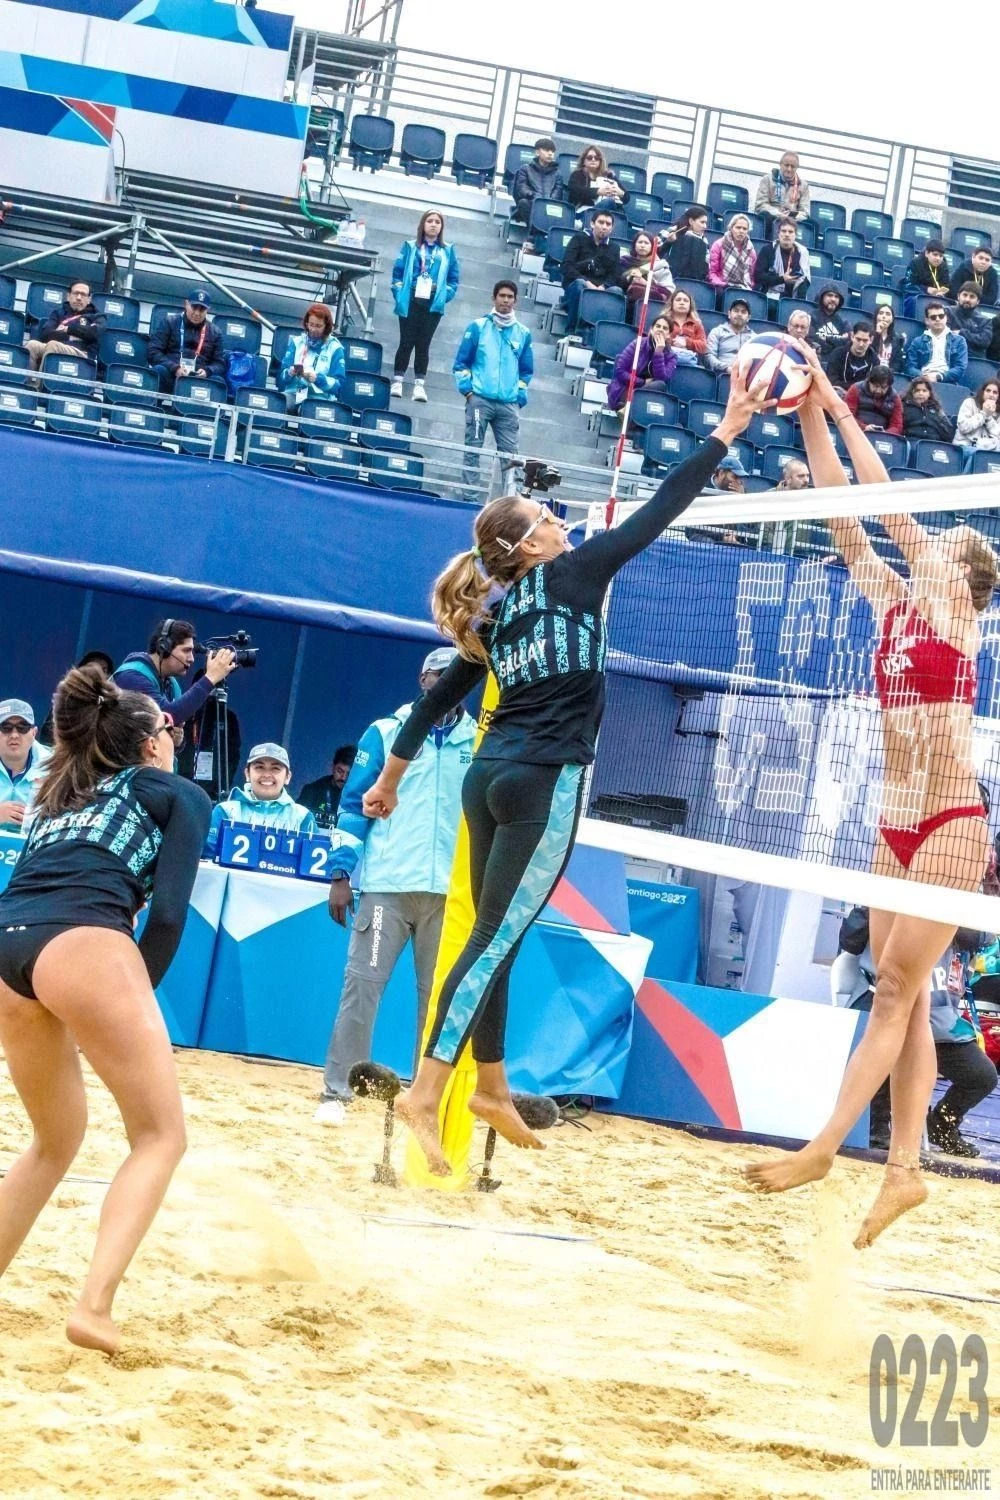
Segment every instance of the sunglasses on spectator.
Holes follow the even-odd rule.
[[[0,725],[0,733],[5,735],[16,734],[26,734],[30,732],[31,726],[20,720],[6,721]]]
[[[942,312],[930,312],[927,314],[928,320],[935,321],[945,320],[946,314]]]

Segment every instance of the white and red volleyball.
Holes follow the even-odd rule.
[[[812,371],[804,356],[783,332],[757,334],[741,348],[738,358],[738,368],[745,379],[749,390],[755,394],[764,393],[767,399],[777,404],[771,409],[780,414],[789,414],[798,409],[806,395],[812,380]]]

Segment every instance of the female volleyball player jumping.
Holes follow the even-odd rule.
[[[170,1042],[153,993],[177,949],[209,820],[210,803],[202,790],[169,772],[174,752],[170,721],[149,696],[119,689],[94,665],[71,670],[58,685],[54,705],[55,748],[39,791],[27,841],[0,904],[0,1038],[10,1073],[33,1127],[33,1141],[0,1181],[0,1275],[6,1269],[78,1152],[88,1115],[78,1047],[116,1098],[131,1149],[104,1199],[94,1255],[82,1294],[66,1326],[72,1343],[112,1353],[120,1340],[111,1316],[113,1295],[159,1206],[185,1146],[183,1113]],[[133,939],[134,918],[149,899],[148,921],[137,946]]]
[[[890,515],[879,518],[910,569],[908,582],[877,556],[860,521],[849,517],[828,522],[853,580],[872,606],[880,633],[873,664],[884,738],[884,786],[873,868],[878,874],[970,891],[980,889],[990,843],[971,752],[979,632],[978,617],[990,601],[998,576],[997,556],[977,532],[965,525],[932,536],[913,516]],[[920,1204],[928,1193],[919,1173],[920,1142],[937,1070],[929,1017],[929,982],[932,969],[954,937],[954,924],[872,909],[871,940],[878,975],[867,1032],[849,1061],[831,1120],[805,1148],[780,1160],[746,1168],[746,1176],[760,1190],[782,1191],[825,1176],[841,1143],[887,1075],[890,1079],[892,1122],[890,1148],[882,1187],[855,1240],[862,1249],[901,1213]],[[800,344],[813,369],[813,386],[799,414],[810,466],[816,487],[847,485],[827,424],[827,412],[839,428],[861,484],[888,480],[880,459],[809,349]]]
[[[396,787],[433,724],[463,700],[492,669],[499,684],[499,700],[462,790],[470,843],[470,881],[477,916],[470,938],[441,988],[434,1028],[412,1087],[397,1098],[396,1110],[413,1131],[434,1173],[448,1175],[439,1137],[438,1109],[449,1075],[469,1038],[479,1074],[469,1108],[518,1146],[542,1146],[512,1105],[503,1061],[509,972],[522,939],[559,879],[573,845],[587,765],[592,762],[604,698],[605,629],[601,611],[612,577],[623,565],[662,534],[706,484],[732,441],[763,406],[734,372],[727,412],[712,436],[672,472],[653,497],[622,524],[571,549],[564,527],[540,502],[516,497],[495,500],[478,513],[472,549],[454,557],[436,581],[433,598],[434,617],[461,655],[414,707],[377,781],[363,799],[366,815],[386,817],[397,804]],[[507,590],[493,609],[486,604],[496,584]]]

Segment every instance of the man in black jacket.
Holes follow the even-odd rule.
[[[575,234],[567,246],[562,264],[562,282],[564,289],[564,302],[569,315],[566,331],[573,333],[577,328],[580,298],[585,289],[604,290],[622,287],[621,257],[617,248],[610,243],[614,220],[609,212],[598,210],[594,215],[589,229]]]
[[[535,158],[522,165],[515,174],[512,189],[515,205],[511,215],[513,221],[525,224],[529,222],[531,207],[536,199],[561,201],[565,200],[565,185],[560,174],[556,158],[557,153],[555,141],[548,137],[541,137],[535,143]]]
[[[49,354],[72,356],[96,363],[98,343],[105,326],[105,319],[91,302],[91,288],[86,281],[78,280],[71,285],[61,310],[53,311],[37,331],[35,338],[25,342],[32,370],[39,369],[43,358]]]
[[[841,395],[852,385],[866,381],[877,363],[872,344],[872,325],[865,321],[858,321],[853,326],[850,342],[838,346],[831,355],[826,366],[827,373],[834,387]]]
[[[970,357],[984,359],[993,339],[995,319],[980,309],[980,290],[975,282],[967,282],[958,289],[956,305],[948,309],[948,321],[951,328],[964,336],[969,348]]]
[[[996,269],[992,263],[992,253],[988,248],[982,247],[973,252],[970,258],[963,261],[956,269],[950,280],[949,297],[953,301],[957,299],[960,290],[968,283],[974,283],[979,291],[980,303],[983,307],[992,307],[996,305],[1000,294],[1000,280]]]
[[[185,301],[183,313],[170,314],[151,336],[148,348],[148,364],[159,376],[162,391],[173,391],[178,374],[223,379],[225,375],[225,361],[221,335],[207,318],[211,298],[207,287],[198,286],[191,289]]]

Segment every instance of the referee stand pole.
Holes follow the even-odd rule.
[[[642,301],[640,306],[632,364],[621,419],[621,427],[615,450],[610,494],[606,509],[606,525],[610,528],[613,522],[625,443],[629,425],[631,408],[637,381],[639,359],[642,341],[646,331],[654,272],[658,260],[657,251],[658,242],[654,237],[649,272]]]

